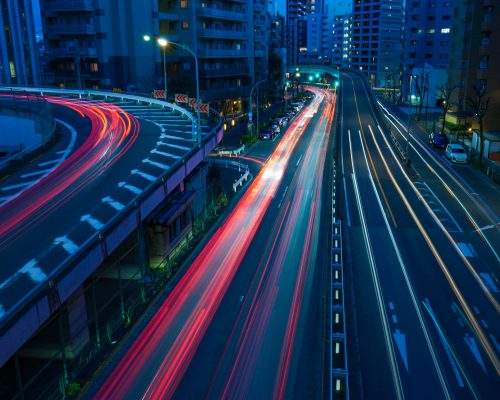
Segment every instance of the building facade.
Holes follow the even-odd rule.
[[[354,0],[353,5],[352,50],[351,55],[351,67],[366,74],[372,85],[384,86],[388,71],[399,71],[401,67],[404,0]]]
[[[155,27],[156,0],[141,1],[125,0],[118,2],[106,0],[80,0],[76,1],[52,0],[41,0],[41,10],[45,42],[44,69],[44,84],[70,87],[97,88],[148,91],[155,85],[155,60],[159,57],[158,50],[150,46],[144,46],[142,38],[144,32],[153,31]]]
[[[498,28],[500,24],[500,0],[465,0],[455,5],[453,27],[452,25],[453,36],[448,73],[448,85],[456,89],[453,96],[453,102],[455,106],[455,111],[459,117],[464,116],[477,127],[472,115],[473,111],[470,106],[470,102],[477,100],[478,91],[482,93],[484,102],[489,99],[488,108],[484,120],[484,131],[492,133],[500,133],[500,74],[500,32]]]
[[[421,81],[421,86],[426,88],[426,96],[430,97],[429,103],[434,104],[440,88],[446,82],[446,73],[449,62],[453,16],[453,3],[448,0],[412,0],[406,3],[403,55],[403,73],[402,78],[403,98],[408,100],[413,96],[418,96],[420,92],[413,84],[410,88],[410,82]],[[410,80],[411,75],[416,76],[415,80]]]
[[[201,94],[203,101],[209,101],[225,114],[237,114],[244,110],[244,103],[248,97],[254,83],[267,77],[268,65],[268,52],[270,28],[269,17],[267,13],[267,2],[263,0],[244,1],[234,0],[216,0],[199,3],[195,1],[165,1],[159,0],[159,34],[169,40],[183,44],[196,53],[199,60]],[[172,50],[168,55],[168,73],[178,84],[173,83],[172,90],[182,90],[194,94],[194,66],[192,57],[173,45]]]
[[[5,85],[36,85],[40,84],[39,51],[36,41],[32,4],[31,0],[0,0],[0,84]]]
[[[334,16],[332,43],[332,65],[340,69],[350,69],[350,62],[352,42],[352,14],[346,14],[344,15],[338,15]]]
[[[307,52],[307,17],[311,11],[311,4],[312,0],[287,0],[286,29],[287,53],[287,62],[288,66],[297,65],[299,62],[300,53]]]

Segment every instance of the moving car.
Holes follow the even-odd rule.
[[[446,148],[449,142],[447,137],[446,135],[439,132],[431,132],[429,135],[428,140],[429,144],[430,144],[437,148]]]
[[[456,143],[452,144],[448,144],[446,148],[445,154],[448,159],[453,162],[458,163],[467,163],[468,159],[467,153],[463,145],[461,144]]]

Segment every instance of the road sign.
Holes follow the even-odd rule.
[[[166,99],[166,94],[165,90],[157,89],[156,88],[153,92],[153,97],[157,99],[159,98]]]
[[[188,98],[188,103],[190,107],[194,108],[196,105],[196,98]]]
[[[175,97],[175,102],[180,103],[188,103],[188,96],[184,94],[176,94]]]
[[[199,103],[197,106],[197,110],[200,112],[209,114],[209,104],[207,103]]]

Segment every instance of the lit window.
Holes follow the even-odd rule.
[[[182,21],[182,29],[184,30],[188,30],[189,28],[189,22],[187,21]]]
[[[15,62],[10,61],[9,64],[10,74],[11,78],[16,78],[16,69],[14,63]]]
[[[180,3],[180,8],[187,8],[188,6],[188,0],[181,0]]]
[[[442,28],[441,31],[442,34],[449,34],[450,32],[450,28]]]

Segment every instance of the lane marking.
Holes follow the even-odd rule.
[[[25,187],[30,186],[35,183],[39,181],[37,180],[33,181],[31,181],[17,184],[9,185],[1,188],[0,190],[6,192],[15,189],[17,189]]]
[[[38,283],[44,282],[47,278],[47,276],[43,270],[40,267],[36,259],[33,259],[29,261],[18,271],[21,273],[28,275],[33,282]]]
[[[393,336],[395,341],[401,357],[405,366],[406,370],[409,371],[408,360],[407,350],[406,339],[405,335],[398,329],[396,329],[394,333],[393,331]]]
[[[464,336],[464,340],[474,357],[481,367],[486,374],[486,367],[483,360],[481,355],[477,344],[474,338],[468,334]]]
[[[123,210],[125,206],[121,203],[115,200],[109,196],[107,196],[101,199],[101,201],[102,203],[110,205],[113,208],[118,211],[119,211]]]
[[[82,215],[80,219],[81,222],[87,222],[90,226],[96,230],[99,230],[103,228],[104,226],[104,224],[94,217],[93,217],[89,214],[84,214],[86,215]]]
[[[159,145],[173,148],[180,149],[186,151],[190,150],[190,147],[178,145],[173,144],[164,142],[162,141],[157,141],[156,145],[157,143],[158,147]]]
[[[438,203],[441,207],[441,208],[448,216],[453,223],[457,228],[458,232],[463,232],[463,230],[451,213],[448,210],[442,202],[430,187],[426,182],[422,183],[424,184],[426,188],[433,197]]]
[[[127,183],[122,181],[118,183],[118,187],[126,189],[131,192],[138,195],[142,193],[142,190],[138,188],[135,186],[128,184]]]
[[[156,154],[171,158],[178,159],[182,158],[181,157],[181,156],[176,155],[166,152],[160,151],[156,149],[154,149],[149,152],[152,154]]]
[[[141,161],[144,163],[146,163],[160,168],[164,170],[169,170],[170,168],[170,166],[166,164],[154,161],[147,158]]]
[[[71,255],[75,254],[78,250],[79,246],[74,243],[71,239],[69,239],[66,235],[55,238],[53,242],[54,245],[61,245],[66,252]]]
[[[130,171],[132,175],[137,175],[151,182],[153,182],[157,180],[157,179],[159,179],[154,176],[141,171],[137,169],[134,169]]]
[[[457,242],[456,244],[461,252],[465,257],[472,258],[478,256],[473,248],[472,244],[468,243],[461,242]]]
[[[59,159],[56,159],[43,162],[39,163],[38,162],[38,166],[42,167],[47,166],[53,164],[55,164],[61,161],[60,157]]]
[[[20,175],[21,178],[26,178],[33,177],[38,175],[47,174],[54,170],[54,168],[48,168],[50,169],[46,169]]]
[[[495,282],[495,280],[490,273],[484,272],[480,272],[479,274],[482,279],[484,282],[493,293],[497,293],[500,291],[499,290]]]

